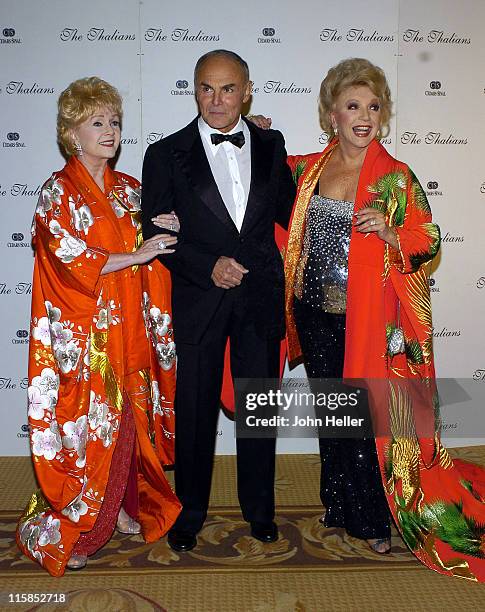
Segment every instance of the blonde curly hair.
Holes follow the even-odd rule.
[[[79,79],[71,83],[60,95],[58,102],[57,127],[57,135],[58,141],[68,155],[72,155],[76,153],[71,131],[85,121],[103,106],[118,114],[121,121],[122,115],[122,99],[116,88],[100,78],[94,76]]]
[[[337,97],[345,90],[350,87],[361,86],[367,86],[380,101],[381,111],[381,122],[379,138],[387,136],[389,132],[389,124],[392,112],[392,105],[390,89],[385,75],[382,69],[363,58],[351,58],[342,61],[330,69],[321,84],[318,107],[320,124],[325,134],[331,139],[334,133],[330,118],[330,114],[334,107]]]

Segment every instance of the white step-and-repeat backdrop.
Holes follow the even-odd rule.
[[[117,168],[140,178],[143,154],[148,144],[184,126],[196,115],[192,78],[195,60],[208,49],[232,48],[248,61],[255,87],[251,111],[273,117],[273,126],[285,134],[289,154],[320,150],[324,144],[317,118],[318,87],[329,67],[346,57],[366,57],[386,70],[393,94],[395,113],[386,145],[391,153],[410,164],[426,189],[436,220],[442,227],[443,243],[440,259],[431,280],[438,376],[482,380],[485,386],[484,326],[485,273],[484,254],[485,216],[485,36],[485,2],[481,0],[354,0],[246,1],[240,4],[214,0],[204,5],[194,0],[174,3],[163,0],[54,0],[2,0],[0,11],[0,262],[0,455],[28,454],[26,415],[27,354],[33,256],[30,244],[30,224],[41,184],[64,163],[56,143],[56,102],[59,94],[73,79],[96,74],[118,87],[125,101],[122,149]],[[218,453],[234,452],[233,424],[221,416]],[[316,440],[279,440],[279,452],[305,452],[316,450]],[[460,415],[452,413],[449,428],[460,427]],[[460,446],[465,441],[456,437],[450,442]]]

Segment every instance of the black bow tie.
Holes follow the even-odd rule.
[[[235,147],[241,148],[245,143],[245,138],[243,133],[244,132],[240,131],[233,134],[211,133],[211,140],[212,144],[217,145],[221,144],[221,143],[226,141],[232,143]]]

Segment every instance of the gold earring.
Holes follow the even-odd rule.
[[[83,154],[83,152],[81,144],[77,141],[75,141],[74,145],[76,150],[76,154],[79,156],[82,156]]]

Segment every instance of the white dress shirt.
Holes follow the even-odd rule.
[[[245,138],[245,143],[240,149],[228,141],[215,145],[211,143],[211,133],[223,133],[211,127],[199,116],[198,126],[204,148],[212,173],[220,194],[228,212],[239,232],[242,226],[247,204],[251,178],[251,155],[250,132],[245,122],[240,118],[236,126],[225,134],[231,134],[242,131]]]

